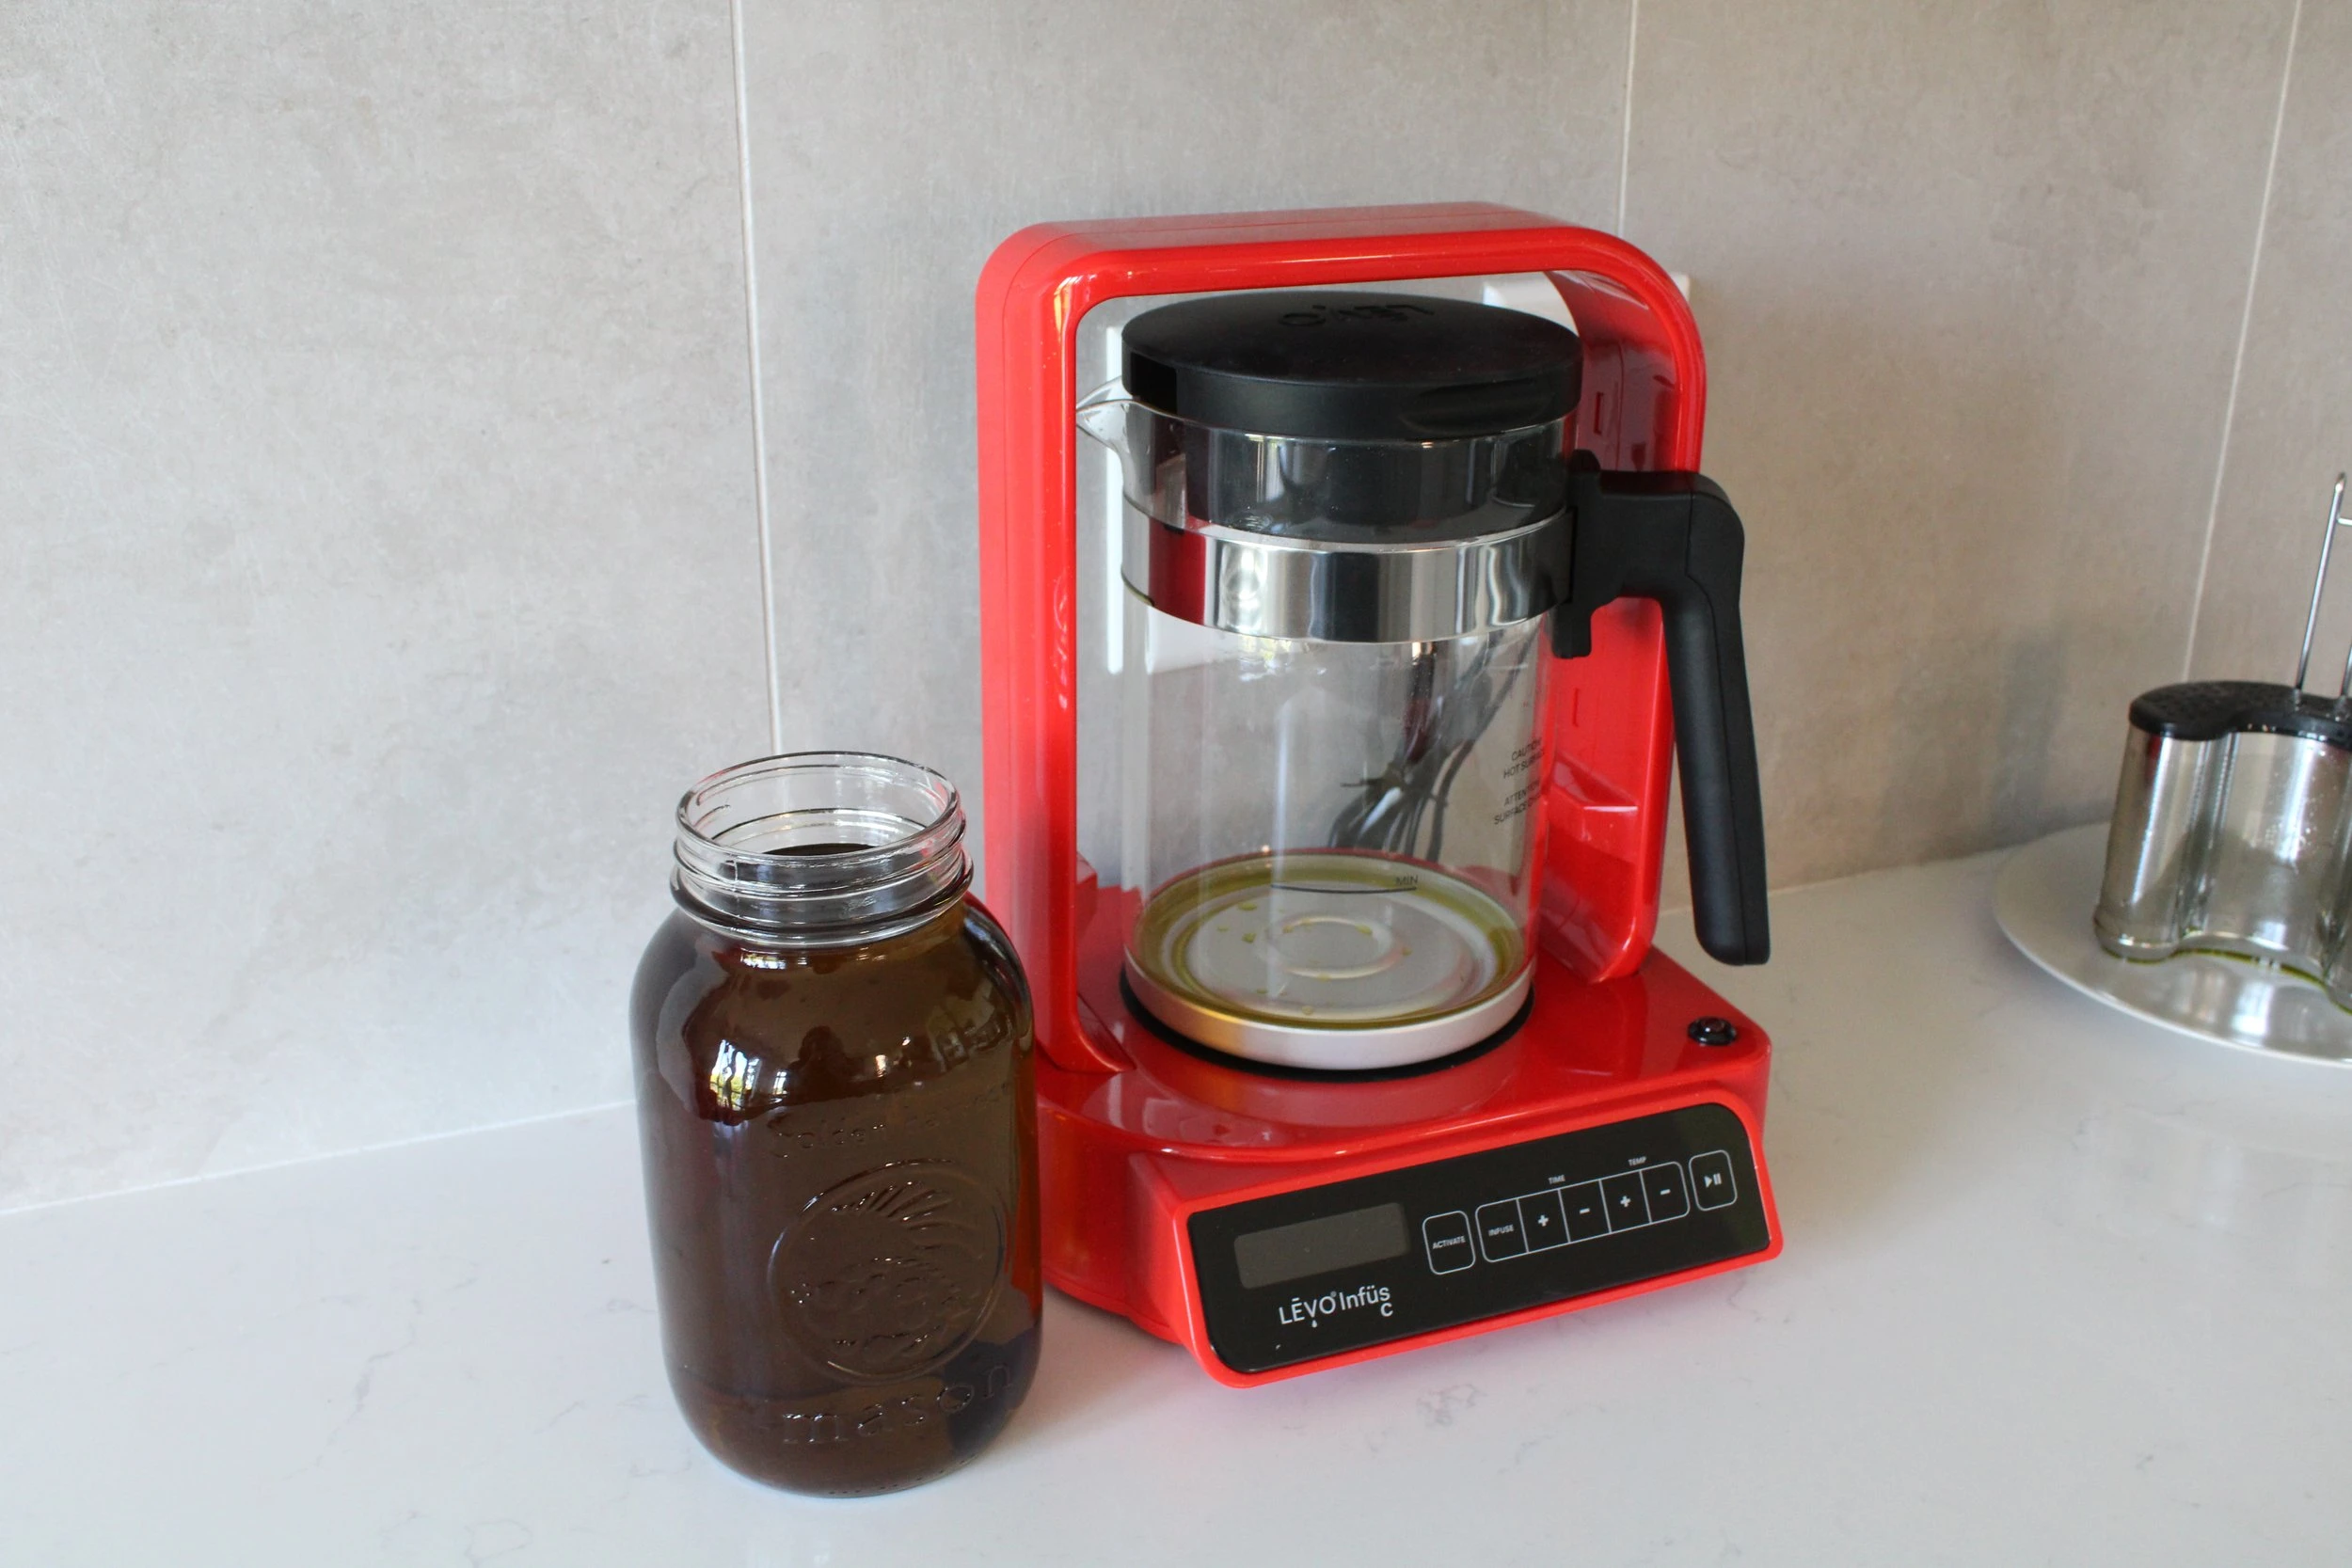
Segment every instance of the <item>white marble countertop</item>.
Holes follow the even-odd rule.
[[[882,1500],[810,1502],[741,1482],[700,1452],[672,1408],[658,1359],[631,1119],[618,1109],[0,1217],[0,1563],[499,1564],[1258,1563],[2343,1563],[2352,1550],[2352,1071],[2225,1053],[2105,1011],[2036,972],[1999,937],[1989,911],[1993,856],[1805,889],[1775,899],[1775,962],[1716,980],[1774,1031],[1779,1053],[1767,1135],[1788,1245],[1776,1262],[1653,1296],[1248,1392],[1214,1386],[1181,1351],[1057,1296],[1037,1390],[998,1446],[948,1481]]]

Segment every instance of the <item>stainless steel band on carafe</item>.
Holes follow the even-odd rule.
[[[1121,563],[1124,580],[1163,612],[1197,625],[1241,635],[1354,642],[1437,641],[1486,631],[1542,614],[1555,606],[1548,562],[1556,516],[1496,538],[1416,546],[1322,548],[1192,520],[1173,525],[1130,513],[1131,539]]]
[[[1767,955],[1760,809],[1739,626],[1740,524],[1720,492],[1694,475],[1605,475],[1568,453],[1582,370],[1577,334],[1541,316],[1462,300],[1382,293],[1269,291],[1202,297],[1146,311],[1124,325],[1122,377],[1080,406],[1080,426],[1122,458],[1121,578],[1150,611],[1204,631],[1144,631],[1137,665],[1177,683],[1138,704],[1148,730],[1203,723],[1197,750],[1272,748],[1278,806],[1269,818],[1217,827],[1208,774],[1187,790],[1168,770],[1198,767],[1171,731],[1136,761],[1149,803],[1143,908],[1129,944],[1129,989],[1162,1023],[1216,1047],[1291,1066],[1389,1066],[1458,1051],[1506,1025],[1525,996],[1534,958],[1534,835],[1527,819],[1543,750],[1543,653],[1584,653],[1593,610],[1625,594],[1657,598],[1664,610],[1700,936],[1718,958],[1755,963]],[[1231,672],[1221,685],[1179,690],[1181,671],[1209,663]]]
[[[1088,428],[1161,475],[1150,495],[1126,499],[1121,576],[1161,611],[1215,629],[1246,635],[1366,642],[1443,640],[1510,625],[1548,611],[1556,602],[1551,558],[1565,495],[1557,484],[1522,499],[1495,495],[1496,470],[1534,468],[1562,447],[1563,421],[1469,439],[1413,443],[1305,439],[1199,426],[1108,393],[1081,409]],[[1353,522],[1336,492],[1394,477],[1427,508],[1383,523]],[[1449,471],[1447,492],[1432,499],[1414,469],[1424,465]],[[1178,453],[1155,462],[1149,455],[1173,446]],[[1491,531],[1460,532],[1481,523]]]

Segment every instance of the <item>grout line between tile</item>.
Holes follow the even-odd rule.
[[[745,58],[743,0],[729,0],[747,350],[753,432],[755,487],[759,562],[767,705],[771,752],[785,750],[775,594],[774,550],[770,488],[753,186],[748,121],[748,94]]]
[[[2267,158],[2240,323],[2221,429],[2207,519],[2191,606],[2181,676],[2185,682],[2191,674],[2227,464],[2248,342],[2284,120],[2288,103],[2303,0],[2295,0]]]
[[[1621,109],[1621,140],[1619,180],[1614,231],[1620,239],[1625,237],[1628,205],[1631,129],[1640,0],[1629,0],[1629,16],[1627,58]]]

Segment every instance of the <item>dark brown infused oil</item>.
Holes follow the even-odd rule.
[[[1027,1391],[1037,1362],[1041,1304],[1031,1020],[1024,979],[1001,929],[967,895],[961,812],[944,780],[894,759],[821,752],[754,762],[706,781],[681,803],[676,911],[655,935],[639,968],[632,1008],[638,1102],[665,1354],[673,1387],[690,1424],[711,1452],[745,1475],[797,1491],[850,1497],[910,1486],[958,1466],[996,1435]]]

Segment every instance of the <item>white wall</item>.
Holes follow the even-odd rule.
[[[2201,673],[2267,674],[2290,654],[2313,510],[2343,454],[2349,338],[2338,301],[2352,29],[2316,6],[2301,21],[2266,226],[2264,202],[2296,0],[1876,5],[1772,0],[1468,0],[1458,4],[743,3],[741,144],[727,2],[192,6],[16,0],[0,25],[0,1209],[603,1102],[626,1093],[623,999],[636,947],[662,910],[667,809],[690,779],[771,744],[749,362],[755,325],[771,516],[775,716],[785,746],[876,746],[932,761],[977,790],[969,291],[994,241],[1040,217],[1462,198],[1500,199],[1615,229],[1692,275],[1713,370],[1709,462],[1751,523],[1751,646],[1779,882],[2010,842],[2105,809],[2124,701],[2195,661]],[[745,152],[757,287],[743,287]]]

